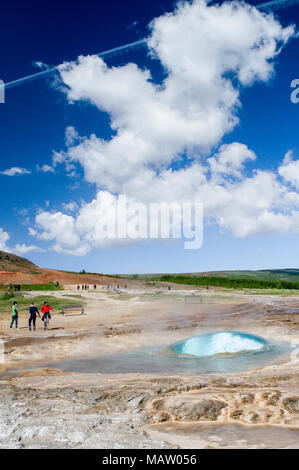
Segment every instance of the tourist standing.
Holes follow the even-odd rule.
[[[13,302],[12,311],[12,320],[10,325],[10,329],[12,329],[14,323],[15,323],[15,327],[17,330],[18,326],[18,310],[17,301],[15,301]]]
[[[29,307],[29,322],[28,327],[29,325],[29,329],[31,332],[31,325],[33,325],[34,332],[36,329],[36,315],[40,316],[39,312],[37,308],[34,304],[34,302],[32,302]]]
[[[44,330],[47,330],[49,325],[49,321],[51,318],[50,310],[52,310],[52,307],[47,303],[49,302],[44,302],[44,304],[41,309],[41,313],[43,314],[42,319],[42,320],[44,323]]]

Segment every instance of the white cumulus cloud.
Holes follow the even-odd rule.
[[[53,167],[49,165],[45,164],[41,165],[40,167],[40,165],[36,165],[36,169],[39,171],[47,173],[48,172],[53,172],[55,171]]]
[[[22,255],[32,251],[40,252],[45,251],[39,247],[35,245],[29,245],[29,246],[23,243],[24,244],[17,244],[14,246],[9,246],[7,243],[10,238],[10,236],[7,232],[2,229],[4,228],[0,228],[0,250],[6,251],[12,253]]]
[[[1,228],[0,229],[0,249],[4,251],[6,251],[8,250],[7,241],[8,241],[10,237],[8,233],[6,232]]]
[[[27,245],[23,243],[24,244],[16,244],[13,249],[13,252],[16,254],[23,255],[33,251],[36,252],[41,252],[45,251],[41,248],[35,245]]]
[[[9,169],[5,170],[1,172],[0,173],[7,176],[11,176],[20,175],[29,174],[32,172],[24,168],[16,167],[12,167]]]
[[[162,83],[155,83],[149,69],[142,69],[133,63],[117,67],[110,67],[98,56],[79,57],[77,62],[65,64],[59,69],[69,103],[85,101],[109,114],[113,136],[108,140],[95,135],[80,137],[73,127],[66,128],[66,151],[54,152],[53,165],[65,164],[68,174],[75,174],[75,165],[82,165],[86,181],[97,184],[97,194],[91,202],[83,204],[74,218],[61,212],[44,212],[37,215],[38,236],[44,240],[53,240],[56,251],[82,255],[94,246],[104,246],[96,229],[96,221],[103,216],[107,202],[117,194],[124,194],[135,201],[150,202],[199,201],[203,203],[206,218],[215,221],[221,227],[240,237],[270,232],[299,231],[297,212],[298,200],[292,186],[299,185],[299,170],[297,179],[297,164],[289,154],[277,170],[247,170],[247,164],[258,162],[258,157],[245,143],[235,142],[222,144],[222,138],[234,129],[239,121],[238,112],[241,105],[241,90],[258,82],[268,82],[274,71],[274,62],[280,51],[294,34],[294,26],[283,27],[272,15],[264,14],[248,4],[237,2],[228,2],[221,5],[209,5],[202,1],[180,3],[173,13],[166,14],[152,21],[148,46],[152,56],[160,61],[166,76]],[[173,165],[178,163],[178,169],[174,170]]]

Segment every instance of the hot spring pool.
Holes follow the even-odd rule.
[[[266,340],[260,337],[241,332],[229,331],[218,331],[220,332],[209,333],[185,339],[170,346],[171,351],[179,355],[186,355],[200,358],[219,355],[231,355],[244,354],[250,352],[257,352],[266,348],[269,344]]]
[[[192,337],[167,346],[141,348],[103,355],[99,352],[97,356],[81,359],[71,359],[44,364],[67,372],[117,374],[128,373],[161,374],[188,374],[231,373],[245,371],[263,367],[279,359],[287,358],[290,352],[290,345],[282,343],[271,343],[262,338],[245,333],[230,331],[220,331]]]

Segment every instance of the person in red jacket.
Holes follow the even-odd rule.
[[[41,309],[42,316],[42,320],[44,323],[44,330],[47,330],[49,325],[49,321],[51,318],[50,310],[52,310],[52,307],[47,303],[49,302],[44,302],[44,304]]]

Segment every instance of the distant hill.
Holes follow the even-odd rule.
[[[83,272],[79,273],[43,268],[38,267],[28,259],[0,250],[0,285],[6,285],[10,283],[17,284],[45,284],[58,281],[61,285],[96,284],[121,284],[125,283],[124,279],[128,279],[128,284],[133,286],[141,281],[146,284],[150,280],[178,283],[188,285],[205,285],[229,287],[265,287],[292,288],[299,289],[299,269],[292,269],[248,270],[215,271],[194,273],[160,274],[152,274],[118,275],[112,276],[94,273]]]
[[[209,271],[210,272],[163,274],[146,274],[122,275],[123,278],[139,280],[145,282],[154,281],[158,281],[177,284],[191,285],[199,287],[201,286],[205,287],[209,286],[240,289],[247,288],[274,289],[294,289],[299,290],[299,269],[285,268],[287,269],[256,270]]]
[[[0,250],[0,271],[7,271],[14,272],[22,270],[23,271],[36,271],[37,267],[36,265],[27,259],[7,252]]]
[[[218,271],[214,271],[190,273],[159,273],[145,274],[123,275],[120,276],[124,278],[144,280],[151,279],[156,279],[168,274],[172,276],[202,277],[215,277],[239,279],[249,279],[271,281],[278,281],[299,282],[299,269],[287,268],[286,269],[252,270],[238,270]]]
[[[270,281],[278,281],[299,282],[299,269],[286,268],[286,269],[255,270],[243,270],[221,271],[213,271],[202,273],[191,273],[190,276],[211,276],[224,277],[236,279],[252,279]]]

